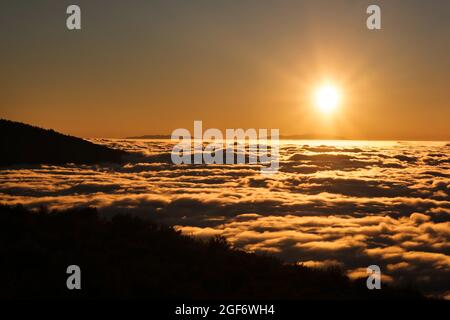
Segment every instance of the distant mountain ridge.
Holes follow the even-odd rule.
[[[140,136],[137,136],[125,137],[125,139],[171,139],[171,135],[144,135]]]
[[[125,151],[118,150],[95,144],[80,138],[62,134],[50,129],[45,129],[25,124],[4,119],[0,119],[0,166],[4,166],[20,164],[63,164],[67,163],[86,164],[94,164],[102,162],[121,162],[123,157],[127,154]]]
[[[294,135],[280,135],[279,139],[286,140],[310,140],[308,139],[315,140],[347,140],[347,138],[340,136],[327,135],[309,134],[298,134]],[[162,140],[171,139],[171,135],[167,134],[161,134],[157,135],[147,135],[137,136],[125,137],[125,139],[160,139]]]

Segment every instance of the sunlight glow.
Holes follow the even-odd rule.
[[[338,89],[334,86],[330,84],[326,84],[319,87],[315,92],[314,97],[315,103],[317,107],[321,112],[325,114],[329,114],[333,113],[339,104],[340,100],[340,94]]]

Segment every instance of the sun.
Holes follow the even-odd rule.
[[[339,89],[335,86],[331,84],[324,84],[317,88],[314,94],[314,100],[317,107],[322,113],[327,114],[331,114],[335,111],[339,104],[340,100],[340,94]]]

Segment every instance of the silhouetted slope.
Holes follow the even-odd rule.
[[[301,266],[285,265],[275,258],[248,253],[233,249],[222,237],[205,242],[183,235],[170,228],[126,215],[115,216],[110,220],[99,219],[96,209],[75,209],[64,212],[31,212],[21,207],[0,206],[0,272],[2,279],[0,290],[0,298],[67,298],[71,297],[86,298],[145,298],[168,299],[172,298],[227,299],[253,298],[268,299],[339,299],[396,298],[421,298],[420,294],[412,290],[391,288],[383,284],[383,290],[367,290],[364,281],[351,281],[338,269],[318,270]],[[81,290],[68,291],[66,287],[66,268],[73,263],[81,268]]]
[[[89,164],[104,162],[119,162],[122,156],[127,153],[123,151],[110,149],[104,146],[97,145],[82,139],[58,133],[52,130],[48,130],[9,120],[0,119],[0,165],[27,164],[62,164],[66,163]]]

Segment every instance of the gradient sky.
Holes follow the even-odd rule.
[[[279,128],[281,134],[331,134],[353,139],[373,139],[450,140],[450,1],[442,0],[418,1],[365,1],[361,0],[335,1],[280,1],[237,0],[155,1],[19,1],[7,0],[0,3],[0,117],[50,128],[69,134],[85,137],[121,137],[145,134],[169,133],[176,128],[184,127],[192,130],[194,120],[203,120],[204,128]],[[332,118],[319,114],[311,101],[312,91],[326,78],[342,88],[343,104]],[[82,11],[82,31],[68,31],[65,25],[66,7],[70,4],[80,4]],[[382,9],[382,31],[369,31],[366,27],[366,9],[369,4],[379,4]]]

